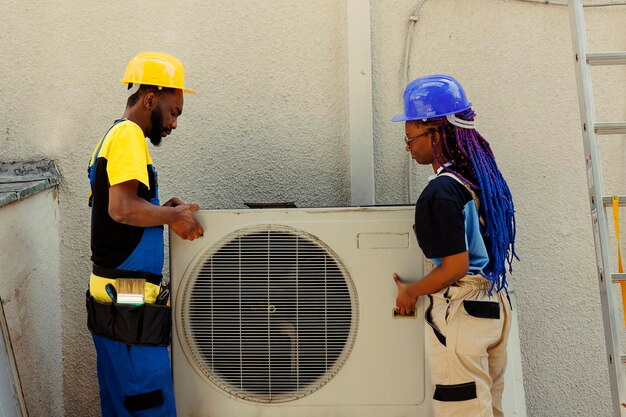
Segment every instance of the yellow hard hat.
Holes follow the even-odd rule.
[[[179,89],[187,93],[196,93],[196,91],[184,87],[184,67],[180,60],[175,57],[165,53],[157,52],[142,52],[133,57],[127,66],[124,76],[121,82],[127,84],[131,83],[135,84],[150,85]]]

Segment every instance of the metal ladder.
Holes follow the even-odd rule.
[[[569,0],[569,11],[573,45],[578,93],[589,195],[599,283],[611,390],[613,414],[617,417],[626,417],[626,384],[625,373],[626,355],[621,353],[620,334],[622,326],[614,296],[614,284],[622,283],[622,291],[626,290],[626,274],[613,272],[610,254],[609,237],[606,208],[612,206],[612,197],[603,195],[603,184],[598,142],[598,135],[626,134],[626,122],[596,123],[590,71],[590,65],[626,65],[626,52],[588,53],[586,49],[586,32],[584,20],[582,0]],[[626,196],[619,196],[619,207],[626,206]]]

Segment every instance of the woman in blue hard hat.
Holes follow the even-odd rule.
[[[514,256],[515,224],[513,200],[508,186],[498,168],[488,143],[474,127],[474,113],[462,87],[456,79],[446,75],[432,75],[419,78],[408,84],[404,92],[404,113],[393,118],[394,122],[405,122],[406,148],[418,164],[432,165],[434,173],[418,199],[415,211],[415,233],[423,254],[435,264],[434,269],[421,279],[411,284],[404,283],[394,274],[398,292],[396,303],[401,314],[411,314],[419,296],[428,295],[430,304],[426,312],[426,320],[430,327],[426,334],[434,392],[435,417],[501,417],[507,339],[510,326],[511,308],[507,293],[507,263],[509,271]]]

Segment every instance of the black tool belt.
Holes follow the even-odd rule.
[[[139,306],[109,302],[102,302],[93,298],[87,289],[86,300],[88,327],[93,333],[131,345],[166,346],[170,345],[171,331],[171,308],[165,305],[146,303]]]

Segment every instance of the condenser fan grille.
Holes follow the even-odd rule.
[[[196,363],[202,372],[215,383],[230,393],[244,399],[260,402],[280,402],[300,398],[318,389],[331,379],[344,362],[353,342],[356,325],[356,305],[353,287],[344,269],[332,251],[312,236],[290,228],[273,226],[240,231],[227,237],[198,261],[186,288],[183,300],[184,331]]]

